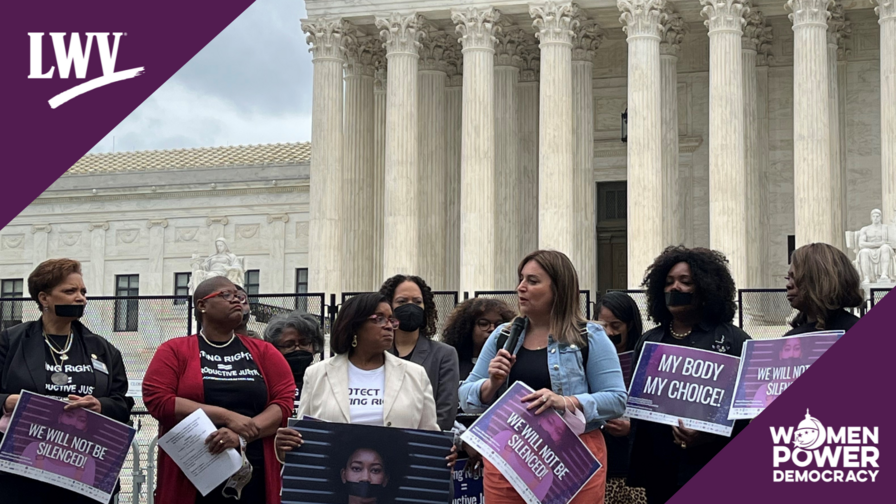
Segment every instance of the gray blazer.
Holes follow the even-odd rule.
[[[459,365],[457,353],[455,348],[446,344],[428,339],[421,335],[419,338],[410,360],[420,365],[425,369],[430,381],[436,405],[437,422],[441,430],[448,431],[453,427],[457,413],[459,401],[458,397]]]

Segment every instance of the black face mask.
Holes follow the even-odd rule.
[[[670,307],[689,306],[693,304],[694,300],[693,293],[688,293],[676,291],[665,292],[666,307]]]
[[[58,317],[75,318],[81,318],[84,313],[85,305],[81,304],[77,304],[63,305],[57,304],[54,308],[55,315]]]
[[[300,389],[304,378],[305,371],[313,362],[314,355],[312,353],[302,350],[297,350],[286,354],[284,356],[292,371],[296,384]]]
[[[393,316],[400,321],[399,329],[405,332],[412,332],[423,327],[425,323],[425,318],[424,309],[414,304],[406,304],[400,306],[393,311]]]
[[[622,335],[620,334],[609,334],[610,333],[607,334],[612,343],[616,346],[618,346],[622,341]]]
[[[348,495],[363,498],[379,498],[383,496],[385,492],[385,487],[382,485],[375,485],[367,481],[357,482],[347,482],[345,483]]]

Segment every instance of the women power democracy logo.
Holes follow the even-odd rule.
[[[30,66],[29,79],[52,79],[58,68],[58,79],[69,79],[73,66],[75,79],[86,79],[92,48],[96,46],[102,71],[102,76],[88,80],[56,95],[48,101],[51,108],[55,109],[70,100],[85,93],[103,86],[142,75],[145,67],[140,67],[115,72],[120,40],[127,33],[117,32],[85,32],[86,42],[82,47],[81,34],[72,31],[67,47],[65,42],[66,32],[53,32],[49,33],[57,64],[44,71],[43,60],[43,32],[29,32],[30,44]],[[113,39],[110,45],[110,35]]]
[[[879,431],[878,427],[855,426],[834,428],[825,426],[817,419],[811,416],[807,408],[805,417],[796,428],[770,427],[773,444],[773,481],[790,483],[801,482],[875,482],[879,472]]]

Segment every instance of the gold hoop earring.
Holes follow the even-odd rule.
[[[354,335],[353,340],[351,345],[353,348],[357,347],[358,344],[357,335]]]

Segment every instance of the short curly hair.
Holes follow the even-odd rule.
[[[646,287],[648,300],[647,307],[650,318],[657,323],[662,325],[672,321],[672,315],[666,306],[664,290],[668,273],[676,264],[684,262],[689,265],[695,288],[695,294],[702,305],[701,321],[713,324],[732,322],[736,311],[735,297],[736,287],[728,267],[728,259],[720,252],[701,247],[689,248],[682,246],[670,246],[663,251],[647,269],[642,285]]]
[[[449,316],[442,331],[442,341],[447,344],[456,348],[460,362],[467,361],[473,357],[473,341],[472,337],[475,324],[477,319],[490,312],[497,312],[505,323],[510,322],[517,314],[503,301],[498,299],[477,297],[465,301],[457,306]]]
[[[424,306],[424,315],[425,325],[421,330],[421,335],[430,339],[436,334],[436,326],[438,318],[438,312],[435,303],[433,294],[431,289],[421,277],[413,275],[409,275],[397,274],[385,281],[380,288],[379,293],[387,298],[391,305],[398,286],[407,281],[415,283],[421,289]]]
[[[42,309],[39,299],[39,293],[44,292],[49,293],[56,287],[68,278],[72,273],[82,274],[80,261],[64,258],[59,259],[49,259],[39,264],[28,277],[28,288],[30,296],[38,305]]]

